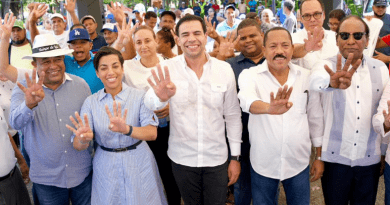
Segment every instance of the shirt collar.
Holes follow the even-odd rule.
[[[62,83],[63,85],[66,81],[67,80],[72,81],[73,79],[66,73],[64,73],[65,77]],[[40,81],[39,80],[39,77],[36,73],[36,82]],[[48,88],[43,84],[42,86],[45,88]]]
[[[236,58],[237,62],[240,62],[246,60],[244,59],[250,60],[250,59],[245,57],[241,52]],[[264,55],[263,58],[261,58],[259,62],[256,64],[262,64],[265,60]],[[252,59],[251,61],[253,62]]]
[[[122,89],[115,97],[115,99],[119,99],[123,101],[127,98],[126,97],[125,90],[129,87],[124,83],[122,81]],[[100,101],[107,96],[111,96],[110,94],[105,92],[105,88],[104,88],[99,91],[98,92],[98,101]]]
[[[205,53],[207,60],[207,61],[204,65],[212,64],[211,63],[211,59],[210,55],[206,52]],[[187,64],[187,63],[185,59],[184,54],[182,54],[180,60],[184,63],[185,67],[183,68],[188,68],[186,67],[190,68]]]
[[[92,51],[89,51],[90,55],[90,59],[86,62],[90,62],[89,61],[93,60],[94,55]],[[78,63],[77,62],[74,57],[73,54],[71,57],[74,63]]]

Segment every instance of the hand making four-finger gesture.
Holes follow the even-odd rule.
[[[86,146],[85,148],[89,146],[88,144],[93,138],[93,132],[89,125],[89,121],[87,115],[88,114],[84,114],[84,124],[78,112],[75,112],[75,116],[77,120],[77,121],[71,116],[69,117],[72,123],[75,127],[75,128],[72,127],[66,124],[66,127],[75,134],[75,139],[73,140],[77,140],[81,145]]]
[[[308,39],[304,39],[304,48],[307,52],[316,51],[320,50],[321,49],[323,45],[322,40],[324,36],[324,31],[322,28],[316,27],[315,29],[314,27],[314,32],[312,33],[309,31],[307,31]]]
[[[205,16],[204,19],[207,29],[207,33],[210,38],[217,39],[219,37],[218,32],[217,34],[215,27],[216,29],[216,25],[214,21],[213,25],[211,22],[211,18],[209,18]]]
[[[4,21],[5,22],[1,25],[0,23],[0,36],[2,40],[6,40],[9,41],[11,35],[12,29],[16,19],[13,15],[13,13],[10,14],[10,16],[8,12],[5,16]],[[0,16],[0,21],[2,20]]]
[[[342,57],[339,53],[337,57],[336,72],[334,72],[326,65],[324,66],[326,71],[329,73],[330,77],[330,86],[333,88],[343,89],[347,89],[351,84],[353,74],[355,73],[361,63],[361,59],[358,59],[355,63],[350,70],[348,70],[352,62],[353,58],[353,53],[350,53],[346,61],[344,66],[342,68]]]
[[[24,92],[25,96],[26,106],[31,109],[38,105],[38,103],[42,101],[45,96],[45,94],[43,88],[43,83],[45,74],[43,70],[39,76],[39,80],[40,81],[36,82],[36,70],[34,67],[32,74],[32,78],[31,80],[28,74],[29,73],[25,73],[27,88],[23,86],[20,82],[17,82],[18,87]]]
[[[238,42],[240,38],[240,36],[236,36],[238,37],[234,40],[234,38],[232,34],[232,32],[228,32],[226,38],[225,38],[221,36],[219,38],[220,45],[219,46],[219,53],[217,56],[218,59],[223,60],[230,57],[234,57],[234,53],[235,47]]]
[[[122,113],[121,103],[118,103],[118,106],[117,104],[115,100],[114,99],[113,106],[113,113],[110,112],[108,105],[105,105],[106,112],[108,116],[110,121],[109,128],[112,132],[118,132],[124,134],[128,133],[129,132],[128,127],[129,127],[126,123],[127,111],[129,110],[125,109],[123,116]]]
[[[273,92],[270,93],[270,101],[268,110],[268,114],[274,115],[278,115],[286,113],[293,105],[293,103],[289,101],[293,88],[293,87],[288,88],[287,84],[286,86],[285,84],[284,88],[279,88],[275,98]]]
[[[172,81],[171,83],[168,67],[164,65],[165,78],[164,76],[160,65],[158,63],[157,67],[158,73],[158,78],[155,71],[153,70],[151,71],[155,82],[154,84],[150,78],[148,78],[148,82],[153,89],[155,93],[159,98],[161,102],[165,102],[169,100],[172,96],[174,96],[176,92],[176,87],[175,85]]]

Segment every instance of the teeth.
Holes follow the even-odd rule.
[[[199,46],[197,46],[187,46],[190,48],[195,48]]]
[[[110,78],[106,80],[109,82],[115,82],[116,78]]]

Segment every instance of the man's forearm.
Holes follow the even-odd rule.
[[[15,156],[17,159],[18,164],[21,164],[26,163],[26,162],[23,156],[17,146],[12,136],[8,133],[11,143],[15,153]]]
[[[316,160],[319,156],[320,158],[322,154],[322,147],[315,147],[316,151]]]
[[[298,58],[303,58],[308,52],[306,51],[304,46],[306,45],[304,44],[294,44],[294,46],[293,59]]]
[[[75,11],[71,12],[68,13],[70,14],[73,24],[73,25],[78,24],[80,24],[80,22],[77,16]]]
[[[258,100],[256,101],[254,101],[251,105],[249,111],[252,114],[268,114],[269,106],[270,106],[269,103],[265,103],[265,102]]]
[[[8,54],[9,41],[10,37],[4,36],[3,36],[0,43],[0,73],[4,75],[7,79],[14,83],[16,83],[18,75],[18,73],[17,69],[9,64],[9,52]]]
[[[29,22],[30,32],[31,38],[31,42],[34,42],[35,37],[40,34],[36,24],[36,21],[30,20]]]

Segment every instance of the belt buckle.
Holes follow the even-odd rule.
[[[125,148],[118,148],[114,150],[118,152],[126,151],[127,151],[127,150],[126,146]]]

